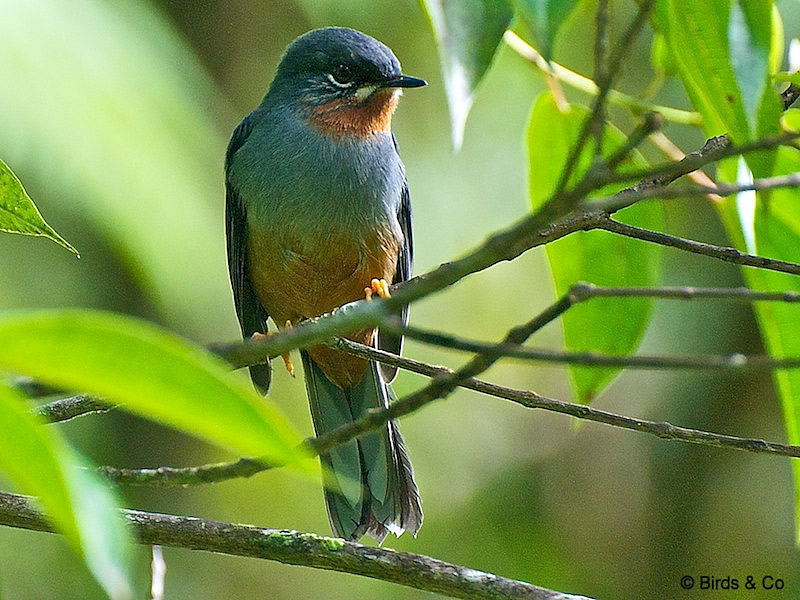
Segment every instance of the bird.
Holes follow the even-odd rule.
[[[375,293],[385,298],[389,284],[410,279],[413,257],[411,206],[406,174],[390,124],[403,89],[427,86],[425,80],[403,74],[398,59],[386,44],[350,28],[328,27],[309,31],[288,45],[263,101],[234,130],[226,152],[225,169],[227,254],[235,307],[244,338],[268,334],[267,321],[270,316],[278,328],[289,327]],[[324,496],[331,528],[338,537],[355,541],[367,534],[381,544],[390,531],[398,536],[407,530],[416,537],[423,519],[420,497],[408,451],[394,420],[382,427],[322,454]],[[396,398],[391,387],[397,368],[378,364],[326,346],[315,346],[301,351],[307,393],[315,432],[319,436],[362,417],[370,408],[385,407]],[[402,336],[370,328],[348,334],[348,339],[399,354],[402,348]],[[272,371],[268,362],[250,367],[251,380],[262,393],[268,393]],[[407,323],[408,307],[403,308],[401,318]]]

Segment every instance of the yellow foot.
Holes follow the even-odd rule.
[[[295,371],[289,352],[282,354],[282,358],[284,362],[286,369],[291,376],[295,378]],[[252,333],[251,339],[257,340],[269,337],[275,334],[273,332],[267,332],[266,334],[258,332]],[[290,321],[287,321],[286,326],[288,329],[292,326]]]
[[[371,301],[373,294],[377,294],[381,298],[385,299],[390,297],[389,286],[388,282],[384,279],[373,278],[370,283],[370,287],[364,289],[367,301]]]
[[[295,369],[292,362],[291,357],[289,352],[287,352],[281,355],[284,362],[287,372],[293,377],[295,377]],[[284,325],[284,329],[291,329],[293,326],[291,320],[287,320]]]

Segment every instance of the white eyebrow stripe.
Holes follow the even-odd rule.
[[[350,87],[355,83],[352,81],[344,83],[339,82],[334,78],[332,74],[328,73],[326,75],[329,81],[336,86],[342,88],[346,88]]]

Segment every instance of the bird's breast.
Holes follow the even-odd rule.
[[[250,227],[248,246],[251,284],[268,313],[281,325],[287,320],[294,322],[320,315],[344,304],[364,297],[364,288],[369,286],[372,278],[392,280],[400,246],[402,241],[394,227],[388,224],[367,232],[337,231],[320,232],[284,231]]]

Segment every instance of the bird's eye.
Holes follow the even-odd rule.
[[[350,68],[344,64],[338,64],[332,71],[330,75],[334,84],[341,86],[350,86],[353,82],[353,75]]]

